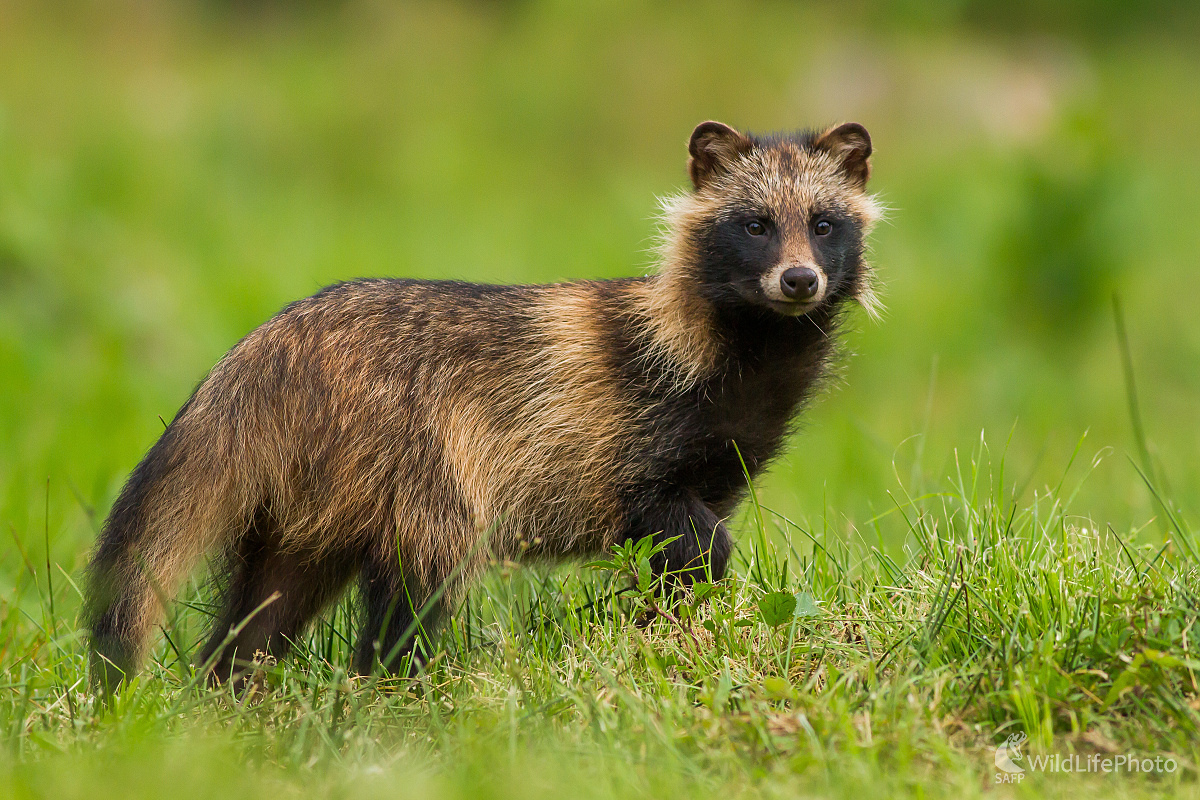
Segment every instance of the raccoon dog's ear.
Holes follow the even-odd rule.
[[[841,162],[842,168],[858,188],[863,188],[868,180],[870,172],[869,158],[872,153],[872,146],[869,134],[863,126],[857,123],[844,123],[833,128],[820,135],[814,143],[814,147],[828,152],[836,159]]]
[[[707,120],[696,127],[690,138],[688,170],[693,183],[697,190],[728,170],[730,166],[737,157],[753,148],[753,142],[747,137],[723,123]]]

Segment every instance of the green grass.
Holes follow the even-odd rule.
[[[1200,508],[1200,332],[1195,180],[1200,168],[1194,12],[1166,1],[1120,10],[1082,0],[1047,11],[1028,4],[883,2],[840,9],[784,3],[258,3],[89,4],[0,1],[0,528],[11,546],[0,548],[0,791],[17,796],[493,796],[754,795],[1197,794],[1197,549],[1190,520]],[[207,620],[202,575],[175,609],[146,672],[102,715],[86,684],[77,587],[97,528],[125,477],[201,376],[236,340],[288,302],[335,280],[385,274],[514,282],[628,275],[649,269],[655,197],[682,188],[686,134],[708,117],[759,131],[856,118],[871,130],[877,149],[872,184],[892,211],[871,240],[889,311],[880,325],[855,318],[839,375],[739,519],[736,573],[676,624],[662,617],[641,630],[630,575],[569,565],[550,570],[499,564],[459,611],[434,664],[415,684],[347,680],[349,605],[330,611],[292,660],[264,669],[256,694],[240,699],[198,688],[187,664]],[[1021,730],[1031,754],[1168,753],[1180,766],[1171,775],[1028,775],[1020,786],[994,786],[993,746]]]
[[[548,571],[504,564],[474,593],[442,636],[437,657],[418,680],[346,678],[350,630],[344,608],[334,609],[283,664],[264,664],[248,697],[203,688],[185,648],[200,633],[206,594],[194,586],[147,669],[103,712],[85,683],[86,648],[73,624],[51,610],[47,573],[33,565],[22,585],[42,598],[32,619],[11,611],[4,623],[6,780],[19,796],[76,796],[120,789],[124,796],[263,792],[461,796],[777,796],[915,792],[940,796],[975,796],[995,781],[994,749],[1010,732],[1025,731],[1029,753],[1174,758],[1175,773],[1146,776],[1028,774],[1024,791],[1073,796],[1086,787],[1135,795],[1177,791],[1194,796],[1200,700],[1192,651],[1200,608],[1196,543],[1184,532],[1157,546],[1071,513],[1069,502],[1087,465],[1065,474],[1061,486],[1014,506],[998,460],[982,443],[943,490],[915,498],[897,492],[894,510],[848,537],[784,519],[765,507],[749,513],[735,575],[641,629],[631,621],[647,608],[636,586],[637,555],[597,568]],[[882,544],[890,533],[904,540],[902,553],[890,556]],[[60,574],[58,608],[76,592]]]

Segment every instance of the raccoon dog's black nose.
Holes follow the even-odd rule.
[[[807,267],[794,267],[783,271],[781,278],[781,290],[786,297],[798,300],[806,300],[812,298],[817,292],[820,286],[818,273],[814,269]]]

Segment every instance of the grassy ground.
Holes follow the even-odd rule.
[[[647,606],[636,586],[638,553],[619,554],[603,566],[547,572],[502,564],[455,617],[434,663],[417,681],[347,679],[348,608],[340,607],[282,664],[264,663],[248,697],[204,689],[176,644],[195,641],[206,595],[195,587],[167,626],[170,635],[147,670],[103,713],[85,686],[85,652],[77,630],[50,605],[50,581],[35,565],[42,614],[6,620],[5,781],[18,796],[160,796],[285,794],[484,796],[855,796],[867,791],[961,797],[996,789],[995,746],[1012,733],[1026,733],[1025,763],[1038,754],[1100,758],[1162,758],[1163,771],[1145,774],[1026,773],[1016,790],[1073,797],[1084,790],[1133,795],[1194,794],[1200,707],[1193,654],[1200,568],[1191,536],[1183,532],[1163,547],[1138,546],[1131,537],[1070,514],[1069,500],[1088,465],[1080,464],[1057,488],[1016,507],[1005,494],[1001,460],[981,445],[946,490],[921,497],[897,496],[894,510],[851,538],[793,523],[762,505],[751,505],[736,575],[643,629],[630,623]],[[904,538],[903,558],[892,558],[881,547],[886,531]],[[60,572],[57,607],[75,591]]]
[[[1108,15],[1080,0],[1076,18],[986,3],[861,5],[846,15],[788,4],[251,4],[49,4],[0,0],[0,522],[13,546],[0,549],[0,791],[19,796],[297,795],[506,796],[979,794],[1197,794],[1196,549],[1187,517],[1200,507],[1199,321],[1194,312],[1200,130],[1192,18],[1165,2],[1140,15]],[[680,620],[628,625],[640,602],[626,570],[499,566],[460,610],[433,667],[415,684],[347,680],[348,605],[330,612],[294,660],[264,667],[255,695],[242,700],[198,689],[186,663],[206,620],[201,576],[175,611],[146,673],[103,715],[86,687],[77,584],[97,526],[124,478],[205,370],[238,338],[287,302],[332,281],[370,274],[534,282],[645,271],[655,197],[681,187],[686,133],[707,117],[759,130],[856,118],[872,131],[878,148],[874,184],[892,210],[872,249],[887,286],[888,317],[849,332],[842,374],[740,518],[737,572]],[[995,746],[1021,732],[1027,754],[1172,757],[1178,769],[1163,774],[1026,773],[1021,783],[996,785]],[[1125,347],[1115,325],[1112,297],[1121,299]]]

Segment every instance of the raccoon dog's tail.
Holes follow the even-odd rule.
[[[149,634],[163,616],[165,604],[204,554],[217,546],[229,546],[253,511],[252,487],[237,472],[236,463],[216,441],[184,426],[177,417],[134,470],[115,503],[104,526],[89,568],[89,587],[83,615],[90,633],[92,678],[100,690],[110,692],[135,671],[144,653]]]

